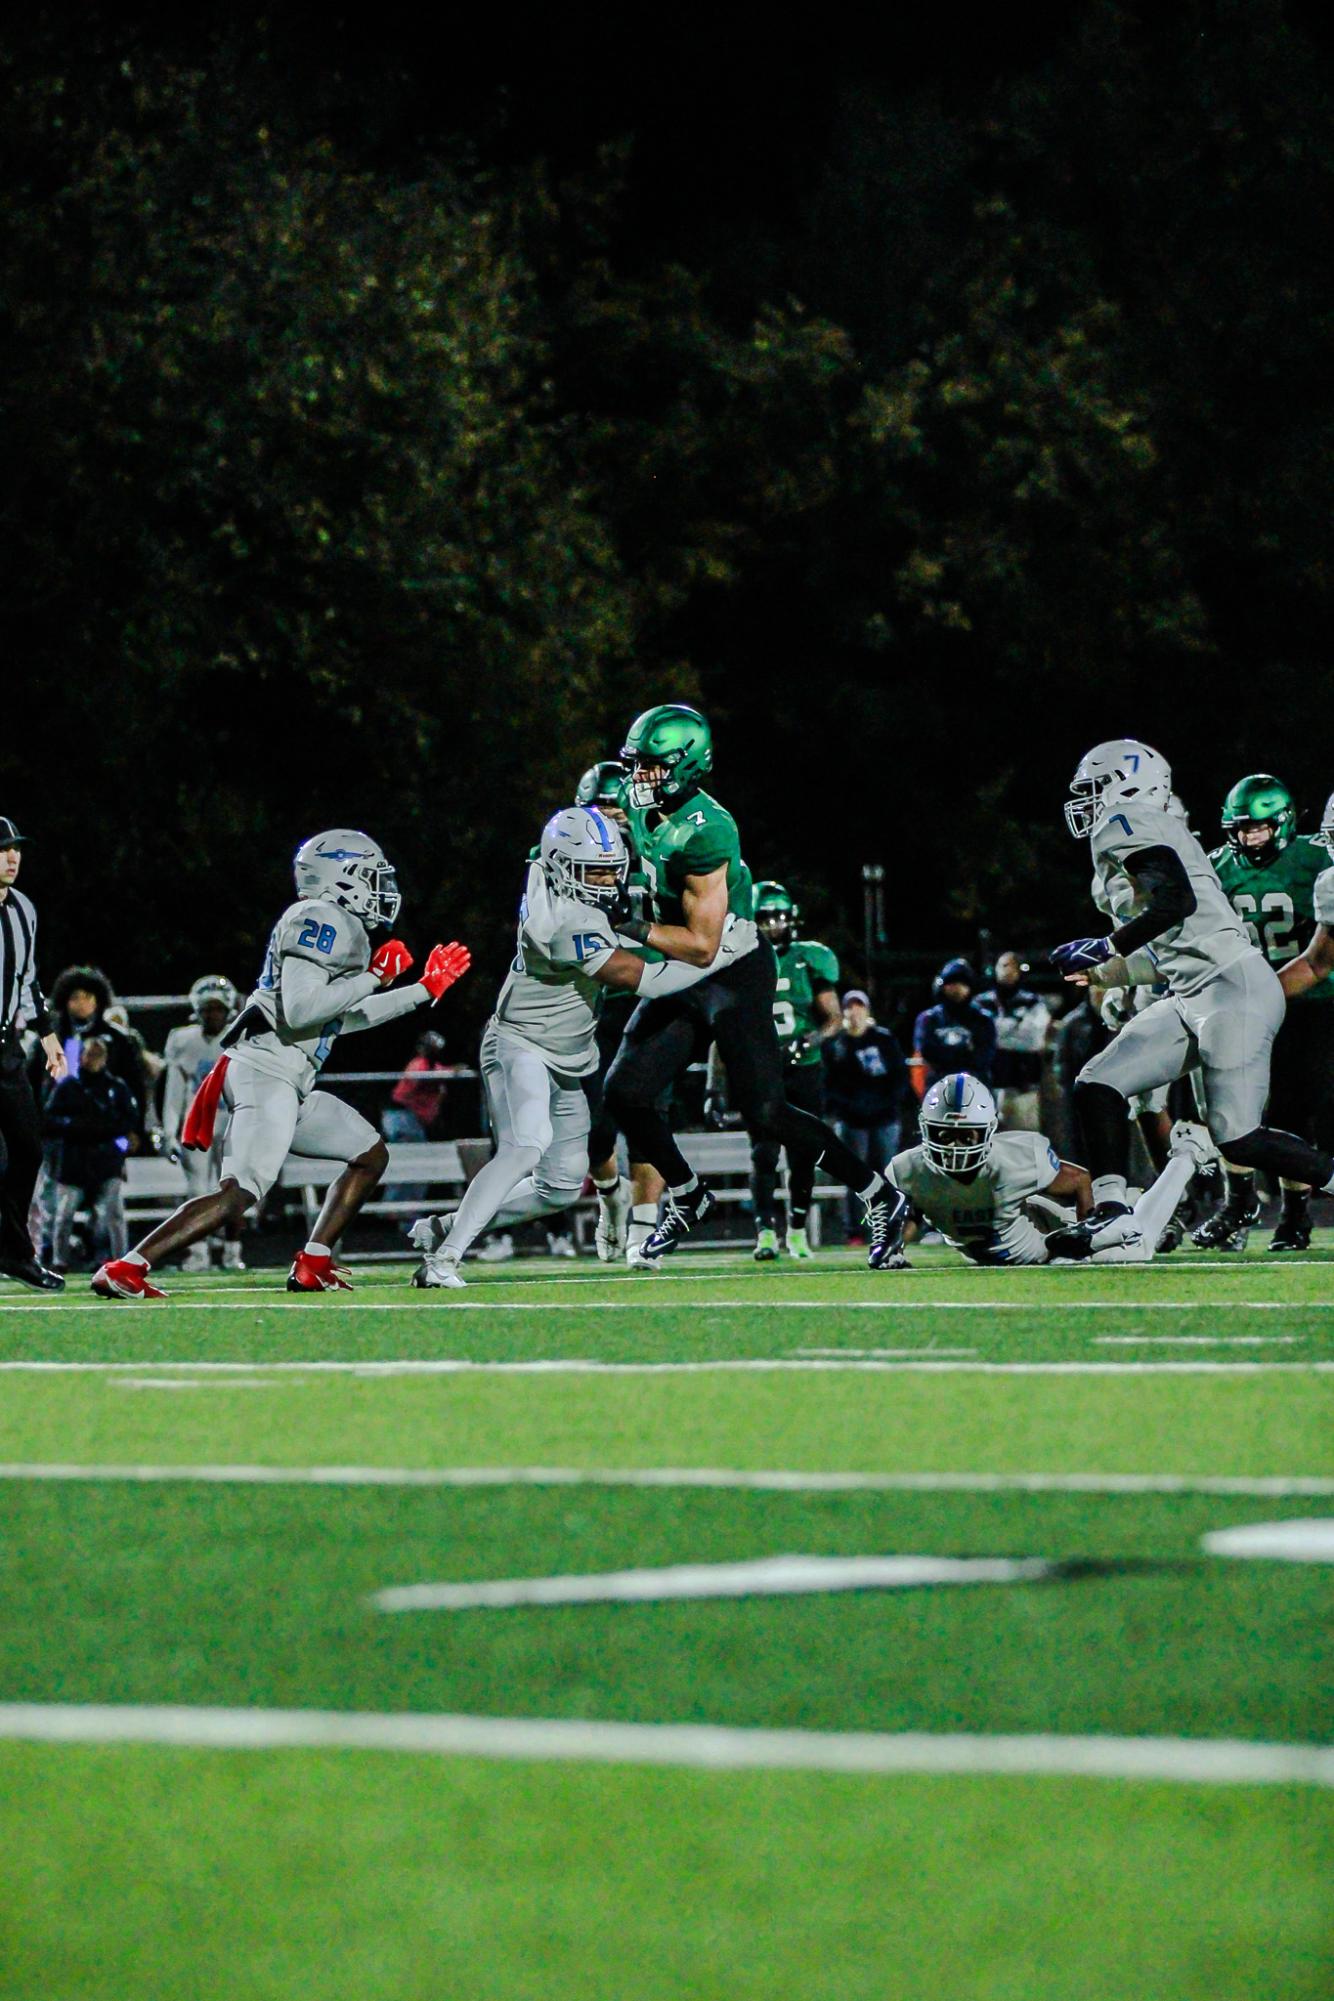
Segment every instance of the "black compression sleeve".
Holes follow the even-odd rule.
[[[1114,952],[1123,958],[1186,920],[1197,908],[1197,899],[1184,864],[1175,850],[1165,845],[1138,851],[1125,859],[1124,866],[1134,879],[1138,890],[1147,900],[1145,907],[1139,914],[1113,932],[1110,939]]]

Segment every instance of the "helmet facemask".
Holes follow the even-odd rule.
[[[996,1121],[981,1123],[957,1123],[949,1121],[922,1122],[922,1148],[930,1163],[945,1173],[960,1174],[976,1171],[986,1162],[996,1130]]]
[[[1071,795],[1064,806],[1066,824],[1073,837],[1080,839],[1093,836],[1110,813],[1123,802],[1163,812],[1170,811],[1172,788],[1170,767],[1160,754],[1138,740],[1121,739],[1100,744],[1082,758],[1071,783]]]
[[[1071,796],[1065,804],[1064,811],[1067,826],[1073,837],[1079,839],[1091,836],[1101,816],[1101,797],[1111,782],[1111,772],[1081,780],[1077,778],[1072,782]]]

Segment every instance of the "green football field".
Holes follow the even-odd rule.
[[[1334,1987],[1329,1528],[1300,1531],[1287,1556],[1224,1554],[1208,1539],[1231,1529],[1334,1520],[1334,1259],[1172,1257],[1146,1269],[976,1272],[944,1252],[914,1251],[915,1270],[877,1278],[841,1252],[801,1269],[701,1253],[652,1278],[586,1264],[480,1268],[465,1294],[412,1293],[404,1269],[362,1268],[353,1296],[289,1299],[279,1273],[168,1282],[172,1299],[154,1307],[0,1293],[0,1998],[227,1997],[272,2001],[560,2001],[608,1996],[864,2001],[1324,2001]]]

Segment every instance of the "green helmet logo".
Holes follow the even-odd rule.
[[[1252,774],[1238,781],[1227,794],[1222,811],[1222,827],[1228,841],[1239,857],[1255,868],[1265,867],[1281,853],[1295,836],[1297,828],[1296,808],[1291,794],[1281,781],[1269,774]],[[1255,827],[1271,828],[1271,839],[1252,845],[1242,838]]]
[[[581,777],[575,793],[575,803],[582,806],[596,805],[624,812],[626,805],[626,789],[628,774],[624,765],[619,760],[603,760],[588,768]]]
[[[753,895],[753,912],[756,925],[771,941],[786,946],[795,936],[800,913],[794,899],[782,884],[770,879],[756,884]]]
[[[712,768],[712,743],[709,725],[700,712],[686,705],[668,704],[651,708],[634,720],[620,755],[630,768],[630,803],[641,809],[657,806],[672,807],[689,797]],[[636,777],[637,769],[661,767],[662,775],[651,782]]]

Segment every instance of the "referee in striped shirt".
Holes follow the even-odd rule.
[[[67,1066],[62,1046],[54,1031],[38,981],[36,966],[36,914],[31,901],[14,887],[20,868],[23,837],[10,819],[0,815],[0,1275],[41,1290],[63,1290],[64,1280],[38,1262],[28,1230],[28,1213],[41,1159],[40,1117],[26,1073],[20,1027],[33,1027],[40,1037],[52,1081],[63,1079]]]

